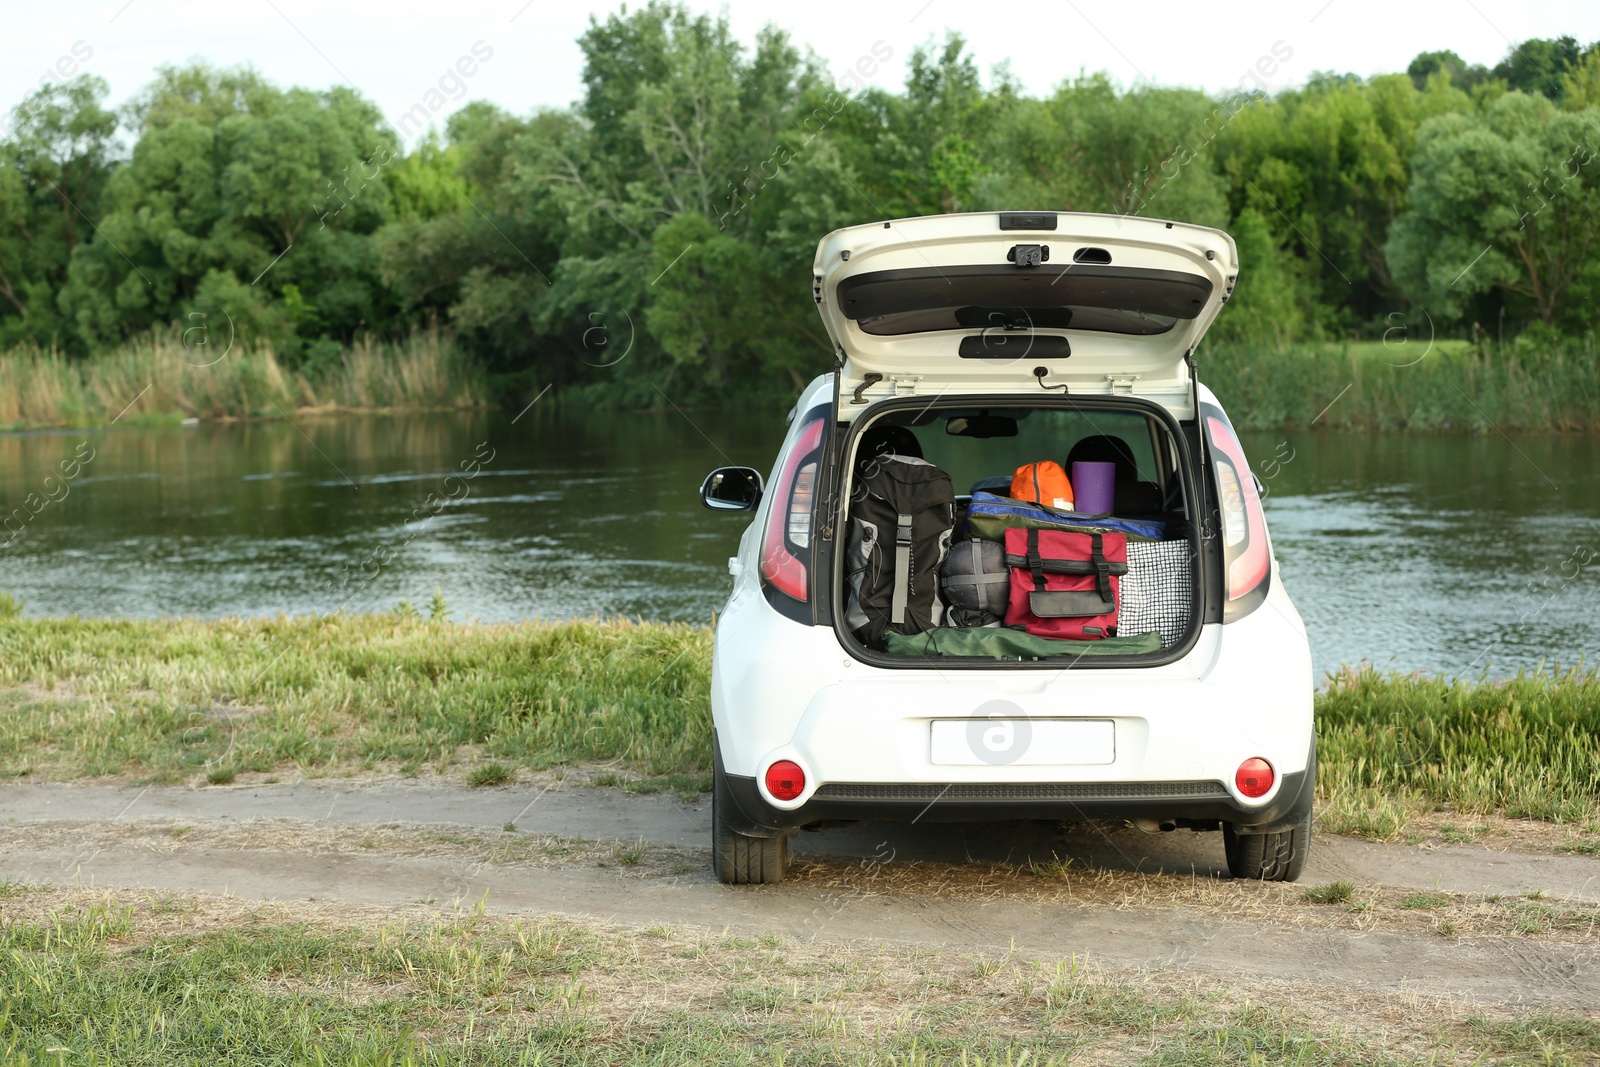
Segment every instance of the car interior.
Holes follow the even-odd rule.
[[[883,413],[860,431],[854,449],[848,544],[855,546],[857,503],[875,469],[874,458],[890,455],[921,460],[948,474],[954,497],[953,524],[947,537],[950,549],[969,540],[992,545],[996,540],[994,508],[1033,505],[1013,498],[1013,477],[1021,467],[1058,463],[1069,475],[1075,463],[1112,464],[1112,507],[1108,510],[1045,508],[1068,521],[1118,521],[1137,531],[1128,550],[1117,629],[1125,635],[1159,636],[1159,646],[1136,649],[1129,643],[1126,655],[1164,655],[1186,644],[1198,623],[1198,560],[1185,485],[1177,467],[1182,451],[1167,419],[1140,407],[1005,404],[972,408],[959,402],[946,407],[906,407]],[[842,601],[856,580],[875,582],[895,561],[892,533],[873,533],[866,544],[882,546],[847,554]],[[885,652],[892,659],[926,657],[926,632],[918,629],[917,651],[909,656],[893,635],[862,631],[857,635],[865,649]],[[1088,655],[1084,641],[1058,640],[1032,660]],[[933,627],[999,626],[995,620],[970,622],[971,612],[961,604],[957,622],[935,620]],[[985,507],[982,523],[973,509],[976,493]],[[887,515],[874,523],[874,531],[883,530]],[[968,556],[975,561],[984,550],[975,547]],[[941,562],[941,590],[948,579]],[[1069,489],[1081,502],[1088,494]],[[977,653],[939,653],[957,657]]]
[[[887,413],[860,434],[855,453],[855,474],[858,479],[873,456],[890,453],[924,459],[948,471],[957,490],[957,531],[962,529],[961,517],[975,492],[1007,496],[1015,469],[1038,460],[1055,460],[1069,472],[1075,462],[1109,462],[1115,464],[1115,505],[1112,513],[1118,517],[1166,522],[1168,540],[1188,536],[1183,491],[1176,470],[1177,453],[1165,424],[1145,412],[999,406]]]

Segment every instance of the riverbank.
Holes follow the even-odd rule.
[[[57,352],[23,347],[0,354],[0,429],[176,424],[186,419],[213,421],[349,412],[455,410],[488,407],[490,394],[482,368],[438,332],[419,332],[400,342],[361,341],[310,371],[289,369],[269,347],[232,344],[227,336],[201,338],[194,330],[142,336],[89,360],[71,360]]]
[[[191,332],[149,335],[87,360],[69,360],[60,354],[26,347],[0,353],[0,430],[211,421],[379,411],[419,411],[482,408],[502,403],[520,407],[526,398],[499,396],[480,363],[437,332],[420,332],[401,342],[362,341],[310,371],[291,370],[268,348],[225,347],[226,338],[201,340]],[[1197,356],[1200,378],[1223,399],[1237,427],[1245,430],[1316,429],[1490,433],[1594,432],[1600,429],[1600,348],[1590,339],[1567,341],[1542,350],[1523,343],[1477,348],[1466,342],[1395,337],[1386,342],[1317,342],[1275,347],[1220,344],[1203,346]],[[674,410],[655,389],[637,394],[612,382],[586,381],[557,390],[579,408]],[[738,402],[782,409],[793,400],[791,384],[765,380],[738,387]],[[674,400],[680,410],[726,405],[730,399],[684,394]]]
[[[1237,428],[1248,430],[1317,429],[1491,433],[1593,432],[1600,429],[1600,348],[1592,338],[1566,341],[1545,349],[1521,343],[1475,347],[1468,343],[1397,334],[1387,341],[1307,343],[1277,348],[1203,344],[1196,356],[1200,379],[1221,398]]]
[[[459,624],[405,614],[201,621],[0,618],[0,777],[58,780],[111,779],[204,785],[282,776],[335,777],[375,773],[442,774],[483,786],[508,781],[522,768],[542,770],[603,762],[615,765],[612,781],[637,790],[706,791],[711,763],[709,689],[711,630],[695,625],[630,622]],[[1317,697],[1323,828],[1380,839],[1403,838],[1410,826],[1459,815],[1541,820],[1569,827],[1580,851],[1600,843],[1600,678],[1593,674],[1543,675],[1499,683],[1464,684],[1362,671],[1339,676]]]

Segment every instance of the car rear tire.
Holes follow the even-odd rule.
[[[786,874],[788,855],[788,836],[758,837],[738,832],[729,825],[726,816],[731,803],[723,775],[714,769],[712,799],[712,865],[718,880],[726,884],[769,884],[781,881]]]
[[[1312,819],[1309,812],[1300,823],[1286,831],[1261,834],[1246,834],[1237,832],[1232,824],[1224,824],[1223,835],[1228,868],[1233,878],[1290,882],[1297,881],[1304,869],[1309,855],[1312,832]]]

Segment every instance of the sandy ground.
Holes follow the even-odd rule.
[[[675,923],[833,941],[870,941],[1047,959],[1086,954],[1113,965],[1195,976],[1228,975],[1233,982],[1327,986],[1389,997],[1411,994],[1463,1003],[1595,1013],[1600,1002],[1600,857],[1516,851],[1503,845],[1380,844],[1322,835],[1299,886],[1267,886],[1226,880],[1220,835],[1039,824],[870,824],[795,838],[795,876],[777,887],[724,887],[709,877],[709,804],[573,785],[467,790],[440,782],[353,784],[320,783],[197,789],[38,784],[0,786],[0,880],[163,892],[230,894],[252,900],[305,900],[402,910],[462,899],[498,914],[561,914],[628,925]],[[1337,881],[1354,883],[1348,900],[1307,901],[1304,890]]]

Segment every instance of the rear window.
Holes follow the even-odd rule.
[[[1010,475],[1022,464],[1050,459],[1065,465],[1074,446],[1088,438],[1100,436],[1114,437],[1125,445],[1135,461],[1138,481],[1163,484],[1165,480],[1156,456],[1150,419],[1140,413],[1053,409],[1013,409],[996,407],[983,409],[984,413],[1018,418],[1016,437],[971,438],[947,435],[945,428],[947,420],[962,413],[941,410],[937,419],[927,425],[908,427],[917,437],[925,458],[950,473],[957,494],[969,493],[973,484],[985,479]]]
[[[1168,332],[1180,320],[1197,318],[1212,293],[1210,280],[1183,272],[1072,263],[1028,268],[1004,267],[935,267],[875,272],[845,279],[837,289],[842,311],[869,335],[892,335],[962,329],[1058,329],[1144,335]]]

